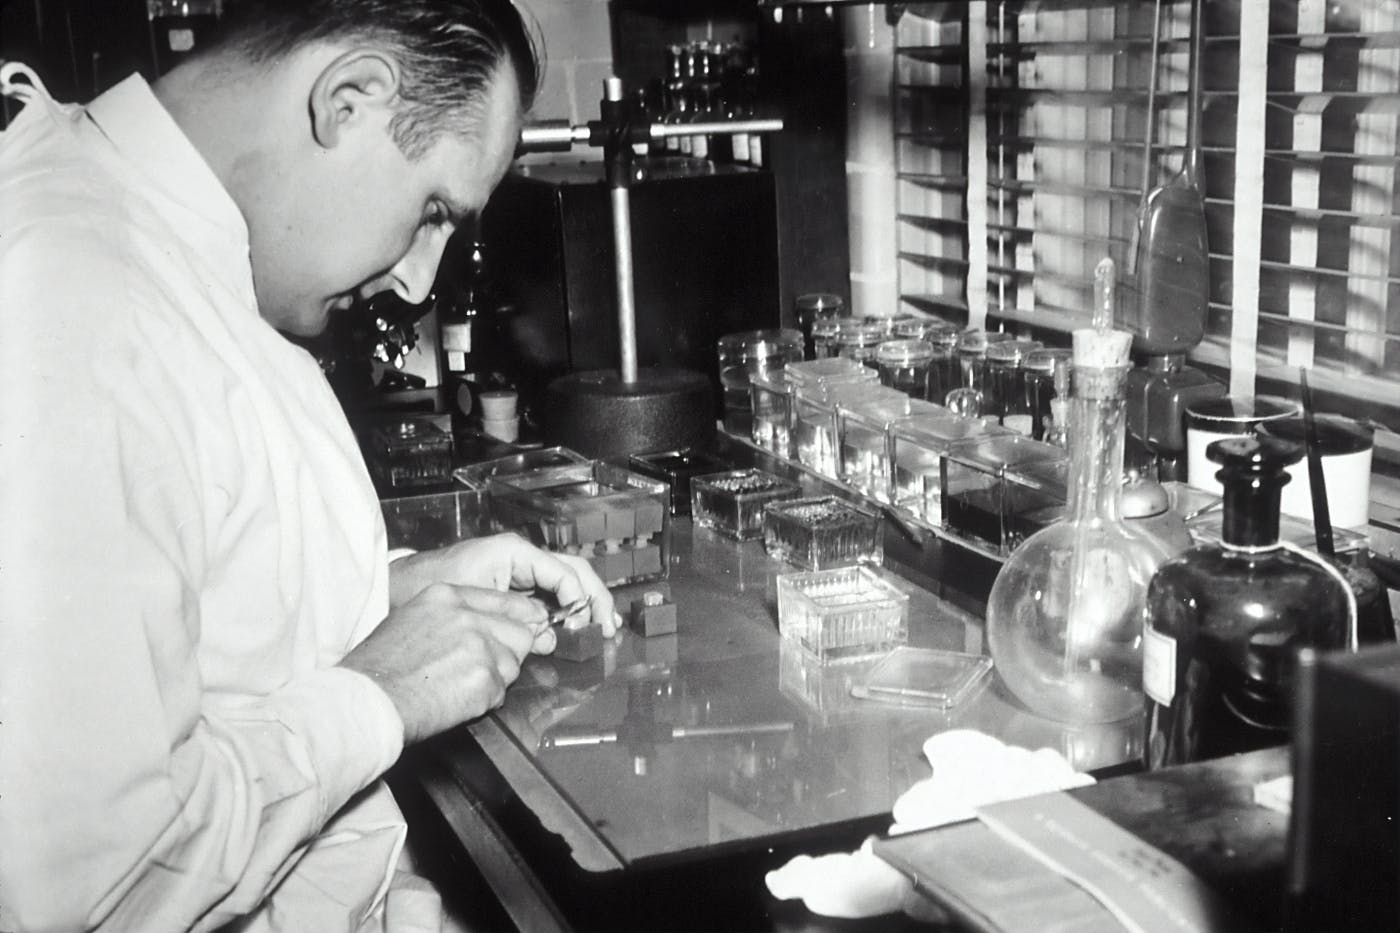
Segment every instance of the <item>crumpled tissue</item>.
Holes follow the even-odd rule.
[[[900,834],[973,818],[977,806],[1091,784],[1093,777],[1076,771],[1060,753],[1046,747],[1035,751],[1010,745],[977,730],[949,730],[932,736],[924,743],[923,752],[933,771],[931,776],[916,783],[894,802],[891,834]],[[764,877],[770,893],[778,899],[801,899],[809,910],[820,915],[842,918],[870,917],[902,910],[917,911],[922,899],[914,896],[912,881],[872,853],[873,836],[856,851],[815,857],[800,855]]]

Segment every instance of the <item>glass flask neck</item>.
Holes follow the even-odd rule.
[[[1068,517],[1074,521],[1120,522],[1120,509],[1124,440],[1124,417],[1127,367],[1097,369],[1076,367],[1072,374],[1073,386],[1069,407],[1069,456]]]

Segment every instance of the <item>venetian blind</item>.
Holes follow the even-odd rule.
[[[1159,44],[1153,49],[1154,3],[1142,0],[974,0],[910,5],[896,27],[897,65],[894,77],[901,298],[905,306],[964,322],[1067,330],[1087,320],[1093,266],[1105,254],[1119,261],[1121,301],[1137,299],[1129,268],[1145,169],[1149,187],[1168,181],[1184,165],[1189,80],[1190,1],[1162,0]],[[1308,368],[1313,387],[1345,396],[1395,429],[1400,424],[1400,0],[1204,0],[1202,159],[1210,256],[1208,336],[1191,358],[1228,371],[1232,393],[1248,394],[1272,381],[1296,382],[1298,367]],[[1154,67],[1156,79],[1150,149],[1146,109]]]

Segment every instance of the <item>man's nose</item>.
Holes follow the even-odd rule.
[[[390,272],[394,290],[408,304],[419,304],[429,298],[445,246],[446,234],[434,231],[431,235],[419,238]]]

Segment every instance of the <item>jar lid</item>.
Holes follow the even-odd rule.
[[[988,344],[987,335],[985,331],[973,329],[964,331],[958,336],[957,347],[958,352],[964,354],[985,354]]]
[[[839,314],[844,311],[845,305],[844,299],[838,295],[830,293],[810,293],[797,296],[795,300],[795,306],[799,314],[806,312],[816,314]]]
[[[1207,459],[1222,465],[1222,475],[1228,472],[1237,472],[1249,475],[1261,475],[1281,473],[1286,466],[1299,462],[1303,458],[1304,449],[1300,444],[1268,436],[1243,435],[1214,441],[1206,447]]]
[[[799,330],[790,328],[771,328],[727,334],[719,338],[718,347],[722,354],[770,355],[781,350],[796,350],[800,352],[803,346],[803,335]]]
[[[1072,350],[1057,348],[1039,348],[1029,352],[1022,361],[1023,368],[1040,373],[1053,374],[1057,360],[1064,360],[1067,364],[1072,362]]]
[[[1300,406],[1296,402],[1272,396],[1258,396],[1251,398],[1219,397],[1195,401],[1189,404],[1186,409],[1188,425],[1231,433],[1243,433],[1253,426],[1268,420],[1288,417],[1300,413]]]
[[[1333,414],[1318,414],[1314,419],[1319,448],[1323,456],[1333,456],[1357,453],[1372,449],[1374,441],[1373,429],[1344,416]],[[1306,450],[1306,420],[1301,415],[1274,420],[1260,426],[1260,433],[1305,445]]]
[[[863,319],[865,320],[843,320],[836,334],[837,345],[854,346],[868,346],[878,344],[886,338],[885,324],[879,320]]]
[[[1027,354],[1040,347],[1039,343],[1033,341],[1011,340],[991,344],[987,347],[986,356],[989,362],[994,362],[1008,364],[1020,364]]]
[[[934,346],[924,340],[909,339],[901,340],[885,341],[878,346],[876,353],[877,362],[897,366],[931,362],[934,354]]]
[[[956,326],[943,323],[936,323],[925,331],[923,338],[936,346],[947,349],[954,347],[958,343],[960,332]]]
[[[929,318],[906,314],[898,317],[893,320],[891,333],[896,337],[907,339],[923,339],[925,334],[933,328],[938,326],[938,322]]]

